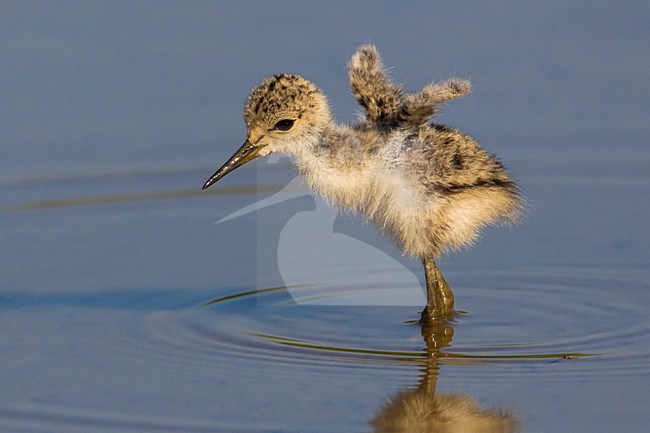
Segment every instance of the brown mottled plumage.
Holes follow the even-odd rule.
[[[449,100],[464,96],[470,92],[471,86],[469,81],[455,78],[436,83],[431,83],[416,93],[404,93],[402,87],[393,83],[389,78],[384,68],[378,52],[373,45],[364,45],[359,47],[348,64],[348,74],[353,94],[360,104],[366,111],[366,120],[374,126],[390,130],[401,126],[419,126],[430,120],[437,112],[441,104]]]
[[[408,254],[419,257],[424,263],[427,279],[427,315],[449,317],[453,312],[453,295],[433,260],[443,251],[471,244],[483,226],[502,220],[515,220],[521,205],[516,186],[495,157],[488,154],[472,139],[456,130],[440,125],[427,125],[443,102],[467,94],[471,88],[468,81],[453,79],[428,85],[418,92],[407,93],[389,80],[375,47],[367,45],[360,47],[349,62],[348,71],[352,92],[366,112],[366,118],[355,126],[337,125],[333,119],[325,96],[314,84],[297,75],[280,74],[269,77],[251,92],[243,110],[248,133],[246,143],[204,184],[205,189],[231,171],[256,157],[276,152],[292,156],[299,171],[313,190],[346,211],[358,212],[373,222]]]

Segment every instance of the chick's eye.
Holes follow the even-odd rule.
[[[288,131],[293,127],[294,123],[294,121],[290,119],[285,119],[278,121],[273,128],[275,130],[284,131]]]

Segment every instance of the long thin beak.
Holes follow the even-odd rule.
[[[250,161],[257,157],[259,150],[264,146],[256,146],[247,139],[246,142],[231,156],[229,160],[208,179],[203,186],[202,189],[206,189],[230,172]]]

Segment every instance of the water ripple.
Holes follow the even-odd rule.
[[[639,281],[608,280],[589,272],[578,271],[569,275],[552,275],[538,270],[499,278],[503,285],[497,289],[478,287],[461,287],[457,289],[460,304],[469,311],[456,317],[453,342],[440,353],[440,365],[450,367],[450,374],[500,375],[506,378],[528,373],[531,366],[543,370],[560,364],[576,366],[565,370],[570,375],[602,375],[613,378],[648,371],[645,361],[650,354],[650,325],[643,302],[623,292],[612,298],[612,287],[633,284],[642,285]],[[293,303],[285,286],[238,291],[204,302],[200,308],[181,311],[170,311],[149,316],[147,325],[151,346],[161,351],[172,350],[176,361],[181,350],[183,360],[208,364],[214,359],[225,356],[258,361],[334,367],[348,367],[358,364],[380,368],[390,368],[427,362],[427,354],[416,319],[418,311],[408,307],[310,306]],[[308,292],[310,297],[348,296],[350,290],[329,291],[327,286],[311,284],[290,289]],[[372,288],[358,288],[356,295],[361,296],[372,293]],[[648,289],[640,286],[634,293]]]

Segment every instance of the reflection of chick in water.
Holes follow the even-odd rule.
[[[427,323],[423,323],[422,333],[427,345],[428,359],[425,372],[417,389],[398,393],[380,408],[375,418],[370,422],[376,433],[512,433],[516,431],[517,423],[514,415],[502,409],[483,410],[471,396],[458,394],[436,395],[435,390],[438,373],[438,359],[445,355],[439,350],[450,344],[453,334],[453,328],[437,321]]]
[[[390,401],[380,408],[379,413],[371,422],[377,433],[510,433],[516,431],[516,422],[512,415],[500,410],[482,410],[471,396],[461,395],[429,395],[419,389],[414,391],[400,393],[393,397]]]

